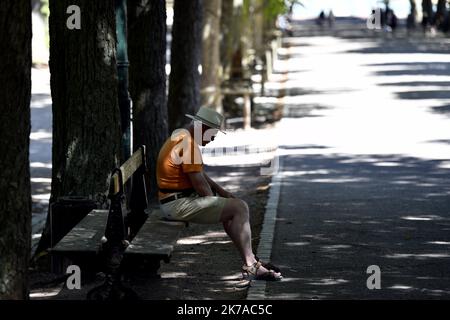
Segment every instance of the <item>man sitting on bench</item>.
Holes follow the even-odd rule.
[[[260,261],[252,252],[251,239],[251,232],[249,220],[249,209],[246,202],[235,197],[216,183],[204,172],[201,153],[199,145],[203,146],[212,141],[220,129],[223,121],[223,116],[209,108],[201,107],[195,116],[185,115],[193,120],[186,128],[175,130],[170,138],[169,137],[160,150],[157,162],[157,179],[159,190],[159,197],[162,215],[168,219],[195,223],[208,224],[222,223],[226,232],[230,237],[237,248],[243,260],[242,275],[249,280],[263,280],[276,281],[282,278],[280,270],[271,264]]]

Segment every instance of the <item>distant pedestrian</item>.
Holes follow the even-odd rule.
[[[316,20],[316,24],[320,27],[322,28],[324,24],[325,20],[325,12],[322,10],[319,15],[317,19]]]
[[[411,13],[410,13],[407,18],[407,30],[410,31],[415,29],[416,27],[416,16]]]
[[[398,21],[397,17],[392,9],[388,9],[386,13],[386,25],[390,27],[392,31],[395,31],[397,27]]]
[[[423,0],[422,3],[422,10],[423,14],[422,21],[422,27],[424,32],[425,32],[429,31],[432,27],[434,13],[433,15],[433,8],[432,1],[430,0]]]
[[[332,29],[334,25],[335,21],[335,17],[333,12],[334,11],[330,10],[328,16],[328,24],[330,29]]]

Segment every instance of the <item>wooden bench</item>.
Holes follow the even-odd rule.
[[[161,260],[169,262],[176,242],[182,230],[187,224],[181,222],[165,221],[158,218],[157,210],[148,209],[145,176],[147,171],[145,150],[145,146],[141,146],[122,166],[113,170],[110,180],[110,186],[108,196],[110,200],[109,210],[93,210],[58,243],[50,251],[52,255],[65,257],[82,267],[90,268],[94,264],[97,269],[106,263],[107,282],[104,286],[117,284],[120,280],[120,271],[125,270],[132,270],[144,266],[149,275],[156,275]],[[129,211],[126,207],[126,190],[131,184]]]

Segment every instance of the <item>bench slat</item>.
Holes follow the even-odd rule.
[[[108,216],[108,210],[92,210],[89,214],[66,235],[51,251],[56,253],[71,252],[98,252],[101,245],[101,238],[104,236],[105,228]]]
[[[132,241],[130,245],[125,251],[125,255],[144,255],[153,256],[151,255],[160,256],[166,258],[170,257],[172,252],[181,232],[185,226],[184,222],[161,221],[158,218],[154,211],[149,217],[141,228],[136,236]]]
[[[142,161],[143,159],[142,150],[141,148],[134,152],[133,154],[125,163],[124,162],[120,168],[120,169],[122,173],[122,179],[124,185],[128,180],[134,173],[143,163]],[[113,194],[117,194],[120,190],[120,181],[118,175],[118,173],[116,173],[111,177],[113,180]]]

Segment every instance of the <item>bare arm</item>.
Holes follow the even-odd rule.
[[[207,196],[212,196],[214,195],[211,189],[210,185],[205,177],[202,172],[194,172],[190,173],[187,173],[192,184],[198,195],[202,197]]]
[[[219,196],[220,195],[221,197],[230,198],[234,198],[234,196],[229,192],[224,189],[218,184],[211,179],[204,171],[203,174],[211,189],[215,190]]]

